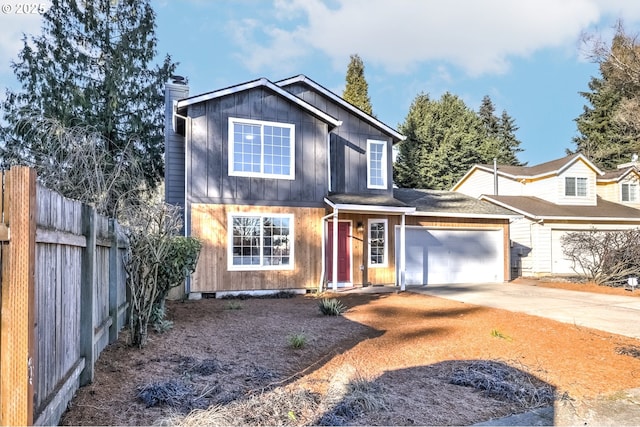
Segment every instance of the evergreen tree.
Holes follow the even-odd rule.
[[[579,134],[572,140],[576,145],[576,152],[582,152],[603,169],[615,168],[618,164],[630,161],[632,155],[640,152],[640,47],[636,37],[626,33],[623,25],[619,24],[610,45],[598,40],[591,45],[591,58],[599,65],[600,77],[592,77],[589,83],[589,91],[580,93],[589,103],[583,107],[583,113],[575,120]]]
[[[445,93],[438,101],[433,101],[425,94],[420,94],[413,102],[404,124],[398,129],[408,138],[400,144],[398,157],[394,167],[394,177],[396,185],[403,187],[439,189],[449,189],[474,164],[483,161],[481,145],[483,144],[485,135],[482,123],[475,112],[467,107],[461,99],[449,93]]]
[[[499,118],[495,114],[495,108],[489,96],[485,95],[482,100],[481,105],[478,111],[478,116],[482,123],[486,133],[483,145],[483,157],[486,158],[493,153],[493,157],[497,159],[497,163],[505,165],[522,165],[517,158],[517,153],[521,152],[520,143],[514,133],[519,129],[515,124],[515,120],[508,115],[505,109]]]
[[[372,107],[368,93],[368,84],[364,75],[364,64],[361,58],[356,54],[350,56],[350,62],[347,69],[345,89],[342,96],[345,100],[368,114],[373,115]]]
[[[580,92],[590,105],[584,106],[582,114],[575,120],[579,134],[573,140],[577,147],[577,151],[582,153],[604,169],[613,169],[616,165],[627,161],[631,154],[625,147],[628,145],[629,140],[624,134],[624,126],[616,120],[615,115],[622,98],[619,92],[615,91],[611,85],[607,84],[604,78],[592,78],[588,85],[591,92]]]
[[[516,127],[513,119],[504,112],[500,118],[495,116],[493,104],[486,96],[478,113],[468,108],[460,98],[447,92],[437,101],[431,100],[427,94],[421,93],[414,99],[404,123],[398,129],[408,138],[399,145],[398,157],[394,165],[394,180],[399,187],[441,189],[449,189],[476,163],[492,163],[495,157],[502,164],[519,165],[516,154],[519,150],[519,142],[515,136]]]
[[[53,0],[50,8],[43,16],[42,36],[23,38],[23,47],[16,62],[11,63],[13,70],[22,87],[19,91],[8,90],[3,107],[5,124],[0,135],[3,145],[0,154],[5,164],[46,162],[54,155],[64,157],[65,146],[52,146],[58,138],[39,138],[38,119],[54,120],[59,126],[69,129],[80,127],[91,130],[102,137],[95,141],[104,145],[114,163],[132,155],[139,160],[144,172],[144,182],[120,182],[133,190],[146,184],[152,187],[158,184],[163,176],[163,122],[164,110],[163,87],[175,67],[168,55],[160,66],[151,64],[156,54],[155,14],[147,0],[98,0],[91,2],[72,0]]]
[[[515,120],[504,109],[498,122],[498,137],[497,135],[499,151],[496,157],[499,164],[508,165],[521,166],[524,164],[518,160],[517,153],[524,151],[520,147],[521,141],[517,139],[515,134],[519,127],[515,124]]]

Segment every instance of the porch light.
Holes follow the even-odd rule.
[[[363,222],[358,222],[356,228],[358,232],[362,232],[364,231],[364,227]]]

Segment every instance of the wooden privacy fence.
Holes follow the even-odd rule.
[[[118,333],[126,323],[127,297],[123,256],[128,246],[117,221],[97,215],[92,207],[68,199],[37,184],[35,172],[27,167],[16,167],[2,173],[1,219],[0,224],[1,263],[0,286],[1,323],[0,328],[0,425],[55,425],[79,386],[93,382],[95,360],[107,344],[117,340]]]

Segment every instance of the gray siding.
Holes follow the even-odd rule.
[[[343,122],[342,126],[333,130],[331,136],[331,155],[332,191],[339,193],[367,193],[392,195],[392,138],[386,133],[375,127],[327,97],[303,83],[296,83],[285,87],[286,90]],[[368,139],[387,141],[387,190],[367,189],[367,160],[366,151]]]
[[[187,97],[189,90],[186,85],[167,83],[165,89],[165,202],[180,206],[184,208],[185,194],[185,138],[177,133],[173,131],[172,121],[173,101]]]
[[[256,88],[189,106],[188,114],[192,119],[191,136],[188,150],[189,188],[190,200],[198,203],[257,204],[321,207],[328,188],[326,147],[327,143],[328,125],[307,113],[286,99],[264,88]],[[230,117],[295,124],[295,180],[228,176],[228,121]]]

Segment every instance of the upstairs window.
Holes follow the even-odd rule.
[[[368,188],[377,189],[387,189],[387,141],[367,140],[367,184]]]
[[[368,225],[369,260],[368,267],[387,267],[387,219],[370,219]]]
[[[229,270],[289,269],[293,268],[293,233],[292,229],[293,215],[274,215],[268,216],[244,214],[230,214],[229,219]]]
[[[587,197],[587,178],[583,177],[565,177],[565,196],[574,197]]]
[[[622,202],[638,202],[638,184],[634,183],[622,183]]]
[[[294,151],[295,141],[295,125],[289,124],[252,120],[229,118],[229,175],[236,176],[250,176],[283,179],[295,179],[295,155]]]

